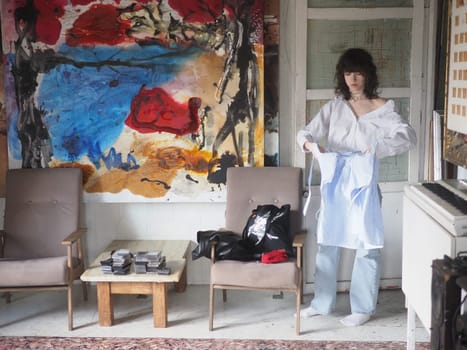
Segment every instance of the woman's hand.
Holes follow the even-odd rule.
[[[315,154],[316,149],[313,146],[314,143],[310,142],[311,141],[306,141],[304,145],[304,149],[307,151],[312,153],[314,158],[318,157],[317,156],[317,154]],[[316,144],[318,149],[320,153],[323,153],[327,151],[323,148],[323,147],[318,144]]]
[[[308,141],[306,141],[304,145],[304,149],[309,152],[312,152],[313,150],[312,146],[313,144],[312,142]]]
[[[306,141],[304,145],[304,149],[307,151],[312,152],[313,150],[313,146],[312,148],[313,143],[309,141]],[[325,148],[318,144],[317,144],[319,151],[322,153],[326,152]]]

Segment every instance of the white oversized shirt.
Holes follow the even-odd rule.
[[[315,149],[322,172],[321,190],[322,194],[320,218],[318,220],[318,243],[353,248],[372,248],[383,247],[383,234],[380,203],[376,195],[377,168],[378,162],[368,162],[366,170],[364,163],[357,161],[358,165],[352,165],[353,157],[349,157],[349,153],[362,153],[355,158],[367,159],[370,154],[372,158],[382,158],[403,153],[410,149],[416,142],[416,134],[412,127],[394,111],[394,102],[390,99],[382,106],[364,115],[357,117],[346,100],[341,97],[337,96],[322,107],[320,111],[306,127],[298,132],[297,141],[302,150],[306,141],[317,143],[325,147],[329,154],[319,152]],[[371,191],[363,195],[365,200],[357,205],[349,195],[353,190],[349,186],[356,176],[364,178],[366,173],[371,180],[364,186]],[[328,179],[338,172],[340,177],[343,168],[346,179]],[[340,168],[335,167],[336,163],[333,158],[348,162]],[[333,208],[324,208],[323,195],[325,202]],[[339,214],[334,211],[340,206],[342,207]],[[349,230],[344,229],[338,230],[347,224]],[[344,180],[339,184],[335,182]],[[353,218],[344,217],[349,215]]]
[[[313,153],[319,163],[321,174],[321,201],[317,226],[317,240],[319,244],[355,249],[371,249],[382,248],[384,243],[384,229],[377,184],[378,172],[378,160],[372,151],[363,153],[359,152],[351,152],[343,153],[327,152],[321,153],[315,143]]]
[[[325,147],[330,152],[366,152],[372,145],[376,145],[376,155],[378,159],[403,153],[407,151],[416,144],[416,135],[414,130],[394,109],[394,102],[389,100],[382,106],[364,115],[357,117],[346,100],[341,97],[337,96],[324,105],[319,112],[306,127],[297,133],[297,141],[302,150],[306,141],[315,142]]]

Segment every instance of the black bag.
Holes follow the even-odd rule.
[[[293,249],[291,238],[289,234],[290,220],[290,205],[287,204],[280,207],[273,205],[259,205],[252,212],[243,231],[243,240],[247,241],[249,245],[253,247],[254,251],[258,253],[266,253],[275,250],[284,249],[289,257],[295,256]]]
[[[256,253],[248,243],[244,241],[240,235],[230,231],[222,230],[210,230],[206,231],[197,231],[197,240],[198,244],[192,252],[192,261],[202,257],[210,258],[211,242],[216,242],[215,257],[218,260],[225,260],[254,261],[261,259],[261,254]]]

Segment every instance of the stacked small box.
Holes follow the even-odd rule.
[[[129,250],[127,249],[118,249],[113,253],[111,257],[113,261],[112,262],[112,270],[114,274],[118,274],[120,275],[129,273],[131,264],[131,254]]]
[[[140,274],[145,274],[146,272],[148,260],[147,256],[148,252],[146,251],[140,251],[135,253],[134,259],[135,267],[135,273]]]
[[[161,251],[156,250],[154,251],[140,251],[135,254],[135,273],[149,273],[166,274],[170,274],[170,270],[166,266],[166,260],[165,256],[162,256]]]
[[[165,256],[162,256],[160,251],[156,251],[152,252],[149,252],[147,256],[148,260],[147,267],[147,272],[150,273],[157,273],[157,269],[163,265],[165,265]]]
[[[112,267],[113,263],[113,259],[111,257],[105,260],[100,261],[101,267],[102,272],[106,274],[111,274],[113,273],[113,269]]]

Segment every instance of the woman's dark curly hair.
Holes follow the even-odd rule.
[[[349,72],[360,72],[365,78],[365,84],[364,93],[370,99],[379,97],[377,90],[379,86],[376,68],[371,55],[368,51],[360,48],[349,48],[340,57],[336,66],[335,80],[336,84],[335,90],[336,94],[341,95],[347,100],[349,100],[351,96],[349,89],[345,82],[344,73]]]

